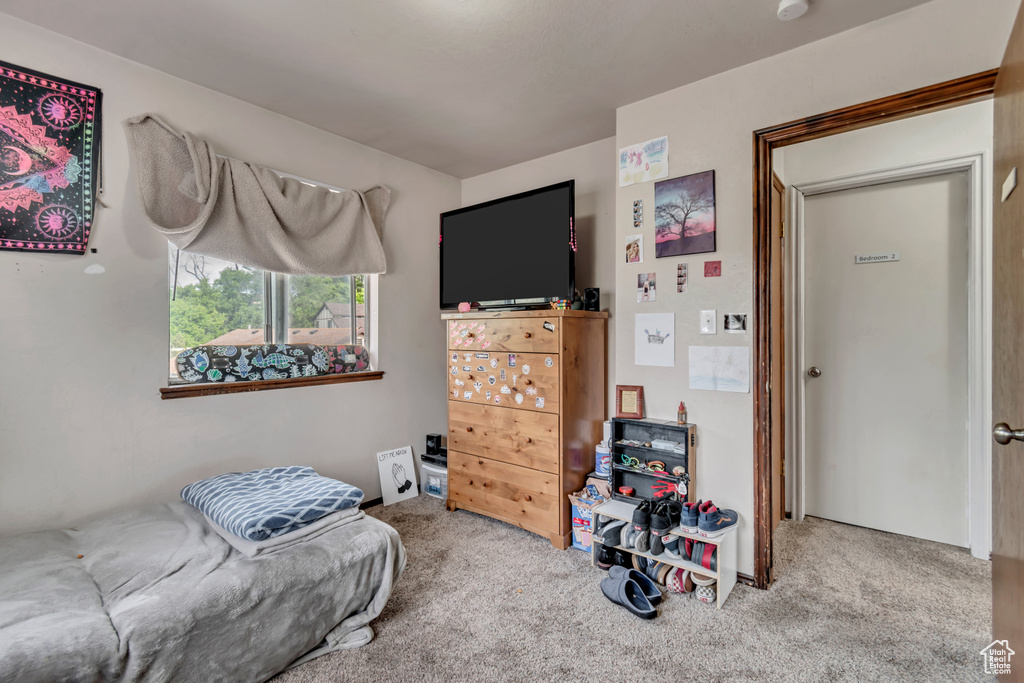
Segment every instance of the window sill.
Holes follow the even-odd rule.
[[[355,373],[249,382],[193,384],[178,385],[160,388],[161,399],[172,399],[225,394],[239,393],[310,386],[379,380],[383,378],[384,371],[370,371]]]

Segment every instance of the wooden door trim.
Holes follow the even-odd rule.
[[[771,581],[772,538],[771,521],[771,439],[772,435],[771,410],[773,398],[769,382],[773,362],[782,360],[773,358],[770,344],[771,316],[781,314],[781,302],[772,301],[770,285],[770,265],[771,261],[770,208],[772,170],[772,152],[776,148],[967,103],[993,95],[998,68],[899,94],[764,128],[753,132],[753,287],[755,336],[753,354],[754,420],[754,579],[756,587],[767,588]]]

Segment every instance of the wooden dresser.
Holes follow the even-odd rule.
[[[569,547],[572,523],[567,495],[583,488],[586,474],[594,469],[594,447],[600,442],[606,407],[606,370],[605,357],[607,313],[570,310],[544,310],[491,313],[447,314],[448,424],[448,510],[465,509],[516,525],[549,539],[556,548]]]

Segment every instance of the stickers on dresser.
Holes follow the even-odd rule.
[[[475,352],[469,355],[453,352],[449,354],[450,395],[454,400],[524,408],[549,412],[557,412],[557,394],[558,376],[557,355],[544,353],[499,353]],[[470,356],[473,364],[465,364]]]

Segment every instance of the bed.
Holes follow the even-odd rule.
[[[201,512],[181,501],[126,512],[71,529],[34,533],[0,539],[0,681],[264,681],[286,668],[329,652],[357,647],[373,639],[369,622],[379,615],[405,565],[405,551],[395,529],[360,512],[345,523],[300,543],[253,557],[246,556],[213,531]]]

